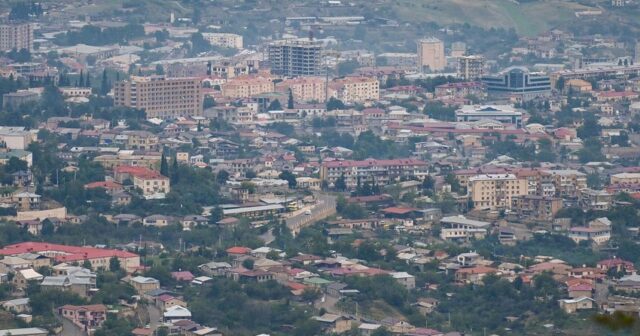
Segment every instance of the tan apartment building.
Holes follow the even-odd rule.
[[[239,49],[243,49],[243,37],[240,35],[229,33],[202,33],[203,38],[211,44],[211,45],[226,48]]]
[[[368,101],[379,100],[380,95],[379,82],[376,78],[370,77],[344,77],[346,78],[335,79],[329,86],[333,92],[332,94],[338,99],[346,103],[362,103]]]
[[[545,221],[551,221],[562,207],[562,199],[555,197],[549,197],[534,195],[526,195],[520,196],[512,197],[512,204],[511,209],[518,214],[519,217],[526,217],[530,219]]]
[[[618,174],[611,175],[611,176],[610,180],[611,184],[640,184],[640,173],[620,173]]]
[[[421,71],[427,68],[431,71],[441,71],[445,68],[446,64],[446,60],[444,50],[444,45],[442,41],[436,38],[432,37],[418,41],[418,65]]]
[[[473,55],[469,56],[463,56],[458,58],[457,76],[465,80],[475,80],[481,78],[484,73],[484,57],[479,55]]]
[[[287,79],[276,84],[275,87],[276,91],[288,94],[289,89],[291,90],[295,101],[300,102],[309,102],[313,101],[322,102],[326,101],[327,88],[327,84],[325,79],[321,77],[299,77],[291,79]]]
[[[13,49],[19,50],[24,49],[31,51],[33,47],[34,36],[33,31],[33,26],[28,23],[22,23],[18,24],[4,24],[0,25],[0,51],[9,51]]]
[[[399,181],[401,177],[416,177],[420,179],[424,178],[428,173],[428,164],[423,161],[412,159],[398,159],[384,160],[366,159],[368,160],[358,161],[347,160],[341,161],[328,161],[323,163],[320,168],[320,179],[326,181],[330,184],[334,184],[339,179],[343,177],[348,188],[353,188],[357,185],[359,179],[361,183],[369,182],[379,185],[385,185],[391,182]]]
[[[511,209],[512,205],[512,197],[528,195],[528,185],[526,179],[520,179],[513,174],[482,174],[469,178],[469,187],[468,191],[469,197],[475,208],[492,210],[501,209]]]
[[[252,96],[264,93],[273,92],[275,88],[274,84],[271,78],[247,75],[248,76],[240,76],[235,78],[229,79],[226,83],[221,86],[223,96],[230,98],[248,98]]]
[[[200,79],[193,77],[182,77],[168,78],[164,76],[149,76],[145,77],[137,76],[132,76],[129,80],[125,80],[118,82],[114,85],[114,102],[116,106],[123,106],[145,110],[147,118],[171,118],[193,116],[201,116],[203,113],[203,94]]]
[[[130,166],[119,166],[114,169],[114,178],[117,182],[122,183],[129,178],[135,187],[141,189],[144,196],[150,196],[158,194],[166,194],[170,192],[170,180],[156,171],[144,167]]]

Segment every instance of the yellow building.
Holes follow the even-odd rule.
[[[240,76],[229,80],[221,87],[223,96],[230,98],[248,98],[254,95],[271,92],[273,92],[275,88],[274,84],[271,78],[269,78],[258,76]]]
[[[118,82],[114,85],[114,104],[117,106],[123,106],[145,110],[147,118],[169,118],[193,116],[201,116],[203,113],[203,94],[200,79],[195,77],[184,77],[168,78],[164,76],[150,76],[146,77],[136,76],[132,76],[130,79]]]
[[[380,95],[379,82],[376,78],[370,77],[346,77],[344,78],[336,79],[328,86],[335,92],[331,93],[338,99],[346,103],[361,103],[369,101],[379,100]]]
[[[640,184],[640,173],[621,173],[617,174],[611,175],[611,184]]]
[[[326,80],[321,77],[297,77],[299,78],[287,79],[276,84],[276,91],[281,92],[288,93],[289,89],[291,90],[295,101],[302,102],[308,102],[312,101],[323,102],[326,100]]]
[[[528,193],[527,179],[519,179],[513,174],[486,174],[472,177],[469,180],[469,190],[468,188],[469,197],[473,203],[475,208],[492,210],[499,209],[510,209],[512,204],[512,198],[529,194]]]
[[[203,38],[207,41],[212,45],[226,48],[239,49],[243,49],[243,37],[240,35],[229,33],[202,33]]]

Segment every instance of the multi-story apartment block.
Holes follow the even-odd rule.
[[[446,65],[446,60],[444,50],[444,45],[442,41],[436,38],[429,38],[418,41],[418,65],[421,71],[427,69],[433,72],[442,71]]]
[[[387,66],[391,66],[403,68],[408,69],[415,69],[417,65],[417,54],[413,53],[384,53],[378,55],[377,58],[381,60]]]
[[[20,23],[16,24],[4,24],[0,25],[0,51],[9,51],[13,49],[19,50],[24,49],[31,51],[33,47],[34,36],[33,31],[33,26],[28,23]]]
[[[346,77],[334,80],[330,85],[330,87],[333,91],[334,96],[346,103],[360,103],[368,101],[379,100],[379,82],[376,78],[370,77]]]
[[[288,93],[288,90],[291,90],[295,101],[300,102],[312,102],[310,101],[322,102],[326,101],[328,88],[326,79],[321,77],[297,77],[299,78],[287,79],[275,85],[276,91],[281,92]]]
[[[246,75],[248,76],[240,76],[229,80],[221,87],[223,96],[231,98],[248,98],[252,96],[264,93],[273,92],[275,87],[271,78],[269,78],[258,76]]]
[[[479,55],[472,55],[470,56],[463,56],[458,58],[457,76],[466,80],[474,80],[478,79],[482,77],[484,73],[484,57]]]
[[[203,38],[207,41],[212,45],[226,48],[239,49],[243,49],[243,37],[240,35],[229,33],[202,33]]]
[[[605,211],[609,210],[613,202],[613,194],[611,194],[605,190],[596,190],[589,188],[579,189],[579,200],[578,205],[582,208],[586,210],[592,210]]]
[[[457,83],[449,83],[440,85],[435,88],[435,96],[438,98],[459,99],[463,99],[471,95],[477,97],[481,99],[485,98],[487,94],[486,86],[480,82],[459,82]]]
[[[203,112],[203,94],[200,79],[193,77],[184,77],[168,78],[164,76],[150,76],[146,77],[136,76],[132,76],[130,79],[118,82],[114,86],[114,102],[116,106],[123,106],[145,110],[147,118],[171,118],[191,116],[201,116]]]
[[[537,220],[546,221],[551,221],[562,207],[562,199],[555,197],[548,197],[533,195],[524,195],[522,196],[517,196],[512,198],[511,210],[516,212],[519,217],[526,217]]]
[[[148,131],[124,131],[121,136],[123,143],[127,149],[139,150],[148,151],[155,151],[159,149],[159,136],[155,134]]]
[[[487,229],[492,225],[487,222],[479,221],[468,219],[461,215],[457,216],[444,217],[439,221],[442,227],[440,237],[445,240],[463,240],[465,241],[474,238],[481,239],[485,237],[487,233]]]
[[[319,75],[321,71],[321,60],[322,46],[320,42],[307,39],[292,39],[290,40],[282,40],[271,43],[268,47],[268,57],[272,73],[288,77],[301,76],[308,76]]]
[[[469,181],[468,196],[473,203],[475,208],[495,210],[496,209],[510,209],[512,205],[512,198],[518,196],[528,195],[528,185],[526,179],[519,179],[513,174],[487,174],[471,177]]]
[[[330,184],[335,184],[337,180],[343,177],[348,188],[352,188],[357,186],[358,182],[363,183],[367,182],[379,185],[384,185],[398,180],[402,177],[416,177],[422,179],[428,174],[428,166],[426,162],[412,159],[404,159],[382,160],[369,159],[361,161],[353,161],[349,160],[341,161],[327,161],[322,164],[320,170],[320,178]]]
[[[587,188],[586,174],[579,172],[579,171],[567,169],[568,170],[544,170],[541,174],[541,184],[550,183],[554,185],[557,197],[566,198],[571,198],[576,199],[578,196],[581,189]]]
[[[617,173],[619,174],[615,174],[611,175],[610,180],[611,184],[640,184],[640,173]]]
[[[142,191],[143,196],[148,197],[156,197],[160,198],[170,192],[170,180],[158,172],[145,167],[129,166],[119,166],[114,169],[114,179],[122,184],[126,180],[131,180],[134,186]]]

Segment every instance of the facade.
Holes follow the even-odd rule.
[[[154,195],[165,195],[170,192],[170,182],[169,178],[162,175],[158,172],[145,167],[125,166],[119,166],[114,169],[114,174],[115,180],[121,183],[128,179],[130,179],[135,187],[140,189],[145,197],[150,197]]]
[[[332,161],[324,162],[320,169],[320,178],[330,184],[335,184],[337,180],[343,177],[348,188],[356,187],[359,179],[361,183],[369,182],[379,185],[385,185],[391,182],[398,180],[402,177],[413,177],[424,178],[428,173],[428,166],[426,162],[413,159],[403,159],[383,160],[367,159],[369,160],[357,161],[346,160],[344,161]]]
[[[549,197],[534,195],[524,195],[522,196],[518,196],[512,197],[512,201],[511,210],[515,211],[520,217],[527,217],[533,219],[544,221],[552,221],[556,214],[562,207],[562,199],[555,197]]]
[[[15,149],[22,150],[26,149],[33,140],[33,136],[30,132],[26,131],[24,127],[16,127],[0,126],[0,143],[3,143],[7,149]]]
[[[487,87],[489,93],[501,96],[514,96],[524,100],[529,100],[538,97],[547,97],[551,92],[551,81],[549,76],[539,73],[533,73],[523,67],[510,67],[496,75],[491,75],[483,76],[481,80]]]
[[[417,65],[417,53],[384,53],[378,55],[377,58],[383,61],[386,66],[392,66],[409,69],[415,69]]]
[[[333,95],[338,99],[346,103],[362,103],[362,102],[378,100],[380,96],[379,82],[376,78],[370,77],[344,77],[346,78],[335,79],[330,85],[330,87],[333,91]]]
[[[490,223],[468,219],[461,215],[455,216],[444,217],[439,221],[442,227],[440,237],[444,240],[468,240],[472,238],[483,238],[487,235],[487,230],[491,225]]]
[[[202,33],[203,38],[211,44],[211,45],[226,48],[239,49],[243,49],[243,37],[240,35],[228,33]]]
[[[321,72],[321,60],[322,46],[320,42],[307,39],[297,39],[293,40],[282,40],[273,42],[268,47],[268,57],[271,67],[272,73],[288,77],[303,76],[308,76],[319,75]]]
[[[203,112],[203,94],[200,79],[191,77],[186,77],[168,78],[164,76],[151,76],[145,77],[137,76],[133,76],[129,79],[115,83],[114,88],[114,104],[117,106],[123,106],[145,110],[147,118],[160,118],[164,119],[171,118],[193,116],[202,116]]]
[[[37,92],[28,90],[19,90],[19,91],[7,93],[3,94],[2,101],[2,107],[5,108],[10,107],[15,109],[26,103],[38,101],[41,95]]]
[[[610,180],[611,184],[640,184],[640,173],[620,173],[612,175],[611,174]]]
[[[132,278],[131,278],[129,282],[134,289],[135,289],[137,293],[142,294],[160,288],[160,282],[156,279],[148,277],[137,276]]]
[[[522,196],[528,194],[527,180],[518,178],[513,174],[487,174],[485,175],[478,175],[470,178],[468,190],[469,198],[473,203],[475,208],[492,210],[501,209],[512,209],[512,197]]]
[[[97,329],[107,320],[107,307],[101,304],[96,305],[86,305],[82,306],[66,305],[58,308],[58,313],[60,316],[69,320],[76,325],[84,329]]]
[[[509,105],[464,105],[455,112],[457,122],[474,122],[484,120],[491,120],[501,122],[499,123],[512,124],[518,128],[522,128],[522,120],[523,112]]]
[[[576,199],[579,195],[580,190],[587,188],[587,183],[586,174],[583,173],[576,170],[567,169],[565,170],[546,170],[541,173],[541,184],[543,185],[549,183],[555,187],[555,196],[563,198],[571,198]]]
[[[246,76],[240,76],[229,80],[221,86],[223,96],[230,98],[248,98],[255,95],[266,93],[273,92],[275,88],[274,84],[271,78],[248,75]]]
[[[609,210],[613,202],[614,195],[604,190],[596,190],[589,188],[585,188],[580,190],[579,191],[579,206],[585,210],[605,211]]]
[[[458,58],[457,75],[459,78],[463,78],[465,80],[474,80],[478,79],[482,77],[484,73],[484,57],[479,55],[472,55],[470,56],[462,56]]]
[[[327,95],[327,82],[325,78],[319,77],[301,77],[290,79],[286,79],[276,84],[275,87],[276,91],[288,94],[288,91],[291,90],[295,101],[300,102],[312,102],[310,101],[322,102],[326,101]]]
[[[440,40],[436,38],[429,38],[418,41],[418,65],[421,71],[427,69],[432,72],[443,71],[446,65],[446,60],[444,50],[444,43]]]
[[[34,37],[32,24],[26,23],[18,23],[16,24],[4,24],[0,25],[0,51],[10,51],[14,49],[18,50],[25,49],[31,51],[33,48]]]

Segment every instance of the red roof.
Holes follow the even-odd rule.
[[[136,328],[132,330],[131,333],[136,336],[149,336],[153,335],[153,330],[149,328]]]
[[[172,272],[171,275],[173,278],[179,281],[191,281],[194,279],[194,275],[191,272],[187,271],[181,271],[177,272]]]
[[[158,299],[159,300],[163,302],[165,302],[169,301],[173,299],[175,299],[176,298],[172,296],[167,294],[163,294],[159,296]]]
[[[169,179],[158,172],[145,167],[133,166],[119,166],[114,169],[114,174],[126,174],[134,176],[139,178],[154,179]]]
[[[616,267],[620,265],[624,265],[626,268],[629,267],[633,268],[634,264],[631,262],[621,259],[616,258],[612,259],[609,259],[603,260],[597,263],[598,266],[602,268],[606,267],[610,269],[611,268]]]
[[[570,291],[589,291],[593,290],[593,287],[591,285],[587,284],[577,284],[572,286],[571,286],[567,289]]]
[[[229,254],[247,254],[251,252],[251,248],[236,246],[234,247],[229,248],[225,251]]]
[[[139,257],[136,254],[119,250],[94,248],[90,247],[84,247],[63,245],[38,242],[25,242],[6,246],[2,249],[0,249],[0,255],[15,255],[23,253],[35,253],[48,251],[52,251],[65,253],[64,255],[60,254],[56,255],[54,259],[59,262],[70,262],[90,259],[114,257],[123,258],[128,258]]]
[[[295,290],[303,290],[307,288],[308,287],[304,285],[296,282],[287,282],[287,285],[290,289]]]
[[[100,304],[97,304],[93,305],[82,305],[78,306],[72,305],[65,305],[59,308],[61,309],[74,311],[78,311],[82,310],[87,311],[102,312],[106,312],[107,309],[105,305]]]
[[[122,185],[116,182],[112,181],[97,181],[99,182],[94,182],[86,184],[84,185],[85,189],[93,189],[97,188],[112,189],[122,189]]]

